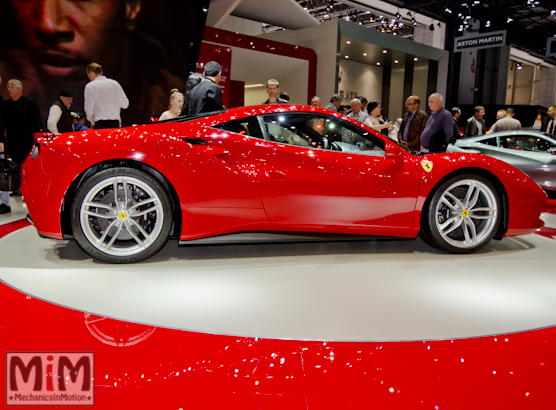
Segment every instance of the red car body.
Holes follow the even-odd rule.
[[[539,216],[546,202],[546,195],[534,181],[516,168],[494,158],[479,154],[453,153],[418,155],[403,148],[384,136],[342,115],[314,107],[267,105],[240,108],[183,122],[165,122],[108,130],[94,130],[62,134],[51,138],[41,139],[23,166],[21,190],[36,230],[45,237],[60,239],[73,235],[68,226],[69,211],[78,186],[100,165],[138,167],[161,181],[172,198],[174,209],[175,236],[183,241],[247,231],[301,232],[387,236],[414,238],[420,232],[423,206],[442,181],[457,173],[470,172],[480,175],[494,184],[504,199],[504,221],[496,231],[499,237],[531,233],[542,226]],[[366,131],[384,143],[384,154],[379,156],[359,155],[319,148],[284,144],[224,130],[215,126],[229,121],[276,113],[292,114],[307,113],[341,119]]]

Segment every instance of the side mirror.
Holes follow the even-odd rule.
[[[400,146],[394,143],[387,142],[385,148],[385,158],[392,161],[393,165],[397,168],[401,168],[403,164],[404,160],[404,155]]]

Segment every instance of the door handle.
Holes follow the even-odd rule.
[[[270,178],[285,178],[286,176],[287,175],[283,172],[274,170],[269,170],[271,171],[267,171],[267,176]]]

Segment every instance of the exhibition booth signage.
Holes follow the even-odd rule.
[[[498,47],[506,45],[506,41],[507,33],[505,29],[500,31],[492,32],[475,35],[465,36],[458,37],[454,39],[454,52],[460,52],[465,50],[474,49],[478,49]]]

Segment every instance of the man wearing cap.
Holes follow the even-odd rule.
[[[218,84],[221,80],[222,68],[220,64],[214,61],[210,61],[205,66],[204,73],[205,79],[193,88],[190,94],[189,111],[189,115],[222,110],[224,107],[222,101],[222,93]]]
[[[47,120],[47,127],[50,133],[59,133],[70,132],[74,130],[70,110],[74,97],[73,93],[63,90],[60,93],[59,99],[54,102],[50,108]]]

